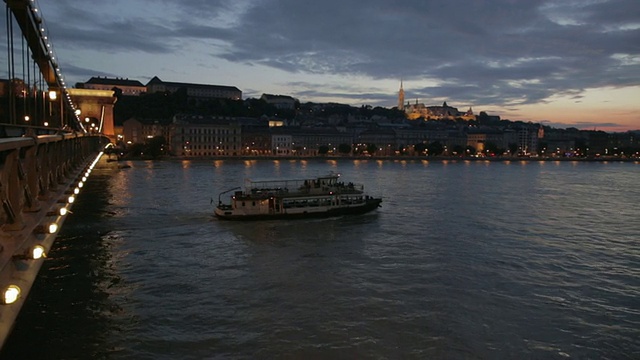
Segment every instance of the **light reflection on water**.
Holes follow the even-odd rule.
[[[640,256],[636,208],[640,191],[635,185],[638,164],[543,162],[398,161],[362,160],[325,161],[321,159],[298,161],[131,162],[131,167],[99,181],[110,189],[108,203],[94,205],[95,199],[82,199],[95,207],[98,215],[75,214],[80,220],[65,225],[57,253],[64,254],[82,241],[89,244],[57,264],[70,270],[63,277],[51,268],[25,310],[27,319],[20,323],[3,356],[31,341],[29,329],[40,324],[64,323],[74,309],[48,302],[58,293],[84,289],[77,304],[93,309],[73,317],[72,328],[40,326],[39,337],[79,343],[78,350],[51,342],[45,351],[56,358],[82,358],[88,349],[95,357],[124,358],[346,358],[634,358],[640,354],[640,307]],[[372,194],[383,196],[382,209],[362,216],[305,221],[225,222],[213,219],[210,201],[221,191],[241,185],[244,179],[314,176],[339,171],[346,181],[365,184]],[[76,269],[86,252],[99,254],[88,268]],[[35,347],[29,357],[45,357]],[[79,328],[85,329],[85,336],[78,337]]]

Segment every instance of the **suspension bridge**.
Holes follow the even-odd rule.
[[[5,0],[6,56],[0,59],[0,64],[6,64],[6,79],[1,79],[3,73],[0,69],[0,225],[0,347],[5,343],[46,256],[83,186],[103,154],[104,148],[114,142],[113,107],[116,100],[113,91],[68,88],[65,82],[44,20],[35,0]]]

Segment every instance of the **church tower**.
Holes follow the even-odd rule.
[[[398,110],[404,111],[404,98],[405,100],[403,86],[403,81],[401,80],[400,88],[398,98]]]

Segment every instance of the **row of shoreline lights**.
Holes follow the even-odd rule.
[[[84,185],[93,169],[104,153],[101,151],[87,169],[82,175],[75,188],[72,190],[67,198],[57,201],[65,204],[56,212],[47,213],[48,216],[57,216],[54,221],[43,226],[38,227],[33,231],[42,234],[52,235],[57,232],[59,227],[58,223],[61,218],[69,213],[72,206]],[[45,247],[39,244],[29,248],[24,254],[13,255],[13,259],[17,261],[42,260],[47,257]],[[5,288],[2,293],[1,304],[7,305],[15,303],[20,297],[21,290],[18,285],[12,284]]]
[[[34,20],[39,24],[38,28],[40,32],[40,37],[44,40],[44,44],[52,66],[54,68],[57,80],[60,86],[60,92],[64,97],[70,108],[74,110],[73,113],[77,122],[81,127],[84,130],[78,114],[76,105],[73,102],[67,89],[65,81],[57,62],[56,59],[51,42],[49,40],[48,31],[44,24],[44,20],[38,7],[35,0],[30,0],[28,4],[29,9]],[[57,100],[57,94],[56,90],[49,89],[49,96],[50,100]]]

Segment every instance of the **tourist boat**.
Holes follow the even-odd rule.
[[[230,220],[256,220],[331,217],[336,216],[367,213],[380,206],[382,199],[369,196],[364,193],[364,186],[339,181],[341,175],[332,173],[328,175],[310,179],[275,181],[256,181],[246,180],[244,189],[239,187],[225,191],[219,194],[217,207],[214,212],[217,218]],[[223,203],[220,196],[234,191],[230,198],[230,203]]]

